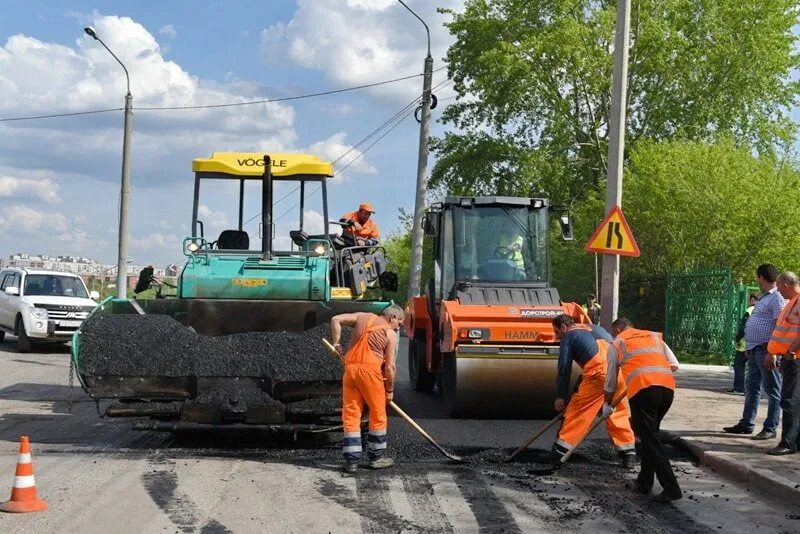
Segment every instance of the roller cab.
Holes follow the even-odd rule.
[[[428,281],[424,295],[412,299],[407,305],[406,331],[409,337],[409,368],[412,387],[418,391],[432,391],[437,385],[452,416],[519,418],[549,415],[553,411],[559,345],[552,326],[552,318],[564,312],[579,322],[588,323],[589,319],[577,304],[561,302],[557,289],[550,286],[549,244],[551,212],[547,199],[507,197],[449,197],[426,214],[425,234],[434,240],[434,276]],[[572,228],[568,214],[558,214],[563,237],[571,240]],[[574,366],[573,381],[581,371]]]

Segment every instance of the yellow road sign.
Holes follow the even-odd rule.
[[[592,235],[584,248],[586,252],[594,252],[608,254],[613,254],[637,257],[640,255],[640,251],[629,226],[619,206],[615,206],[608,214]]]

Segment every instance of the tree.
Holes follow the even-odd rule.
[[[626,178],[626,214],[642,251],[641,258],[626,261],[623,270],[629,274],[665,274],[671,271],[691,269],[696,266],[729,266],[735,276],[752,281],[757,265],[772,262],[782,269],[796,269],[800,264],[800,205],[796,202],[800,174],[790,161],[763,155],[759,157],[727,140],[714,143],[678,141],[662,143],[642,142],[633,150]]]
[[[398,274],[398,289],[392,297],[401,305],[405,304],[409,280],[411,257],[411,245],[412,239],[411,232],[413,225],[413,215],[401,208],[397,211],[400,222],[400,229],[391,235],[382,243],[390,260],[390,267]],[[423,246],[423,260],[421,282],[423,288],[432,275],[433,270],[432,255],[432,241],[431,237],[426,237]]]
[[[567,203],[586,198],[590,191],[601,192],[605,180],[613,40],[616,2],[599,0],[467,0],[463,13],[448,12],[453,16],[447,26],[456,39],[447,54],[449,75],[460,98],[446,109],[442,121],[456,128],[431,144],[439,157],[429,184],[456,194],[503,193],[531,195],[543,189],[557,202]],[[724,138],[767,155],[788,144],[795,132],[787,112],[797,101],[799,86],[790,76],[800,63],[795,48],[797,37],[792,31],[799,11],[794,0],[763,0],[755,3],[736,0],[637,0],[633,1],[629,79],[628,147],[632,149],[641,140],[682,139],[713,142]]]

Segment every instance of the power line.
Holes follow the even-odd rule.
[[[252,101],[204,105],[184,106],[142,107],[134,107],[134,111],[159,111],[182,110],[210,109],[219,108],[236,107],[279,102],[291,101],[348,92],[394,83],[422,76],[422,74],[415,74],[388,80],[333,90],[285,97]],[[0,118],[0,122],[8,122],[84,115],[104,113],[123,110],[123,108],[104,109],[31,116]]]
[[[334,177],[342,172],[353,163],[359,159],[375,145],[404,121],[404,120],[413,115],[413,111],[409,111],[397,121],[387,130],[357,156],[341,169],[334,173]],[[280,215],[273,220],[275,221],[279,220],[290,213],[299,206],[298,202]],[[312,195],[321,189],[321,185],[319,185],[314,189],[305,195],[306,200]]]
[[[53,118],[77,116],[112,112],[125,110],[122,108],[110,108],[108,109],[104,109],[75,112],[52,114],[33,116],[6,118],[0,118],[0,122],[6,122],[30,120]]]
[[[405,105],[401,110],[397,112],[390,118],[374,129],[357,143],[351,147],[332,162],[334,165],[359,146],[368,141],[388,125],[397,119],[401,115],[417,104],[420,98],[416,96],[412,101]],[[273,203],[273,208],[281,202],[299,190],[300,186],[298,185],[284,195]],[[360,158],[360,155],[349,162],[342,169],[335,172],[334,175],[335,176]],[[242,224],[244,226],[250,223],[263,214],[260,212],[255,215]]]

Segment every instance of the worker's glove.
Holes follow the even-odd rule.
[[[385,394],[386,399],[386,403],[387,405],[391,403],[393,399],[393,391],[386,391]]]
[[[601,414],[602,419],[606,419],[611,416],[614,411],[614,407],[609,404],[605,403],[604,403],[602,407]]]

